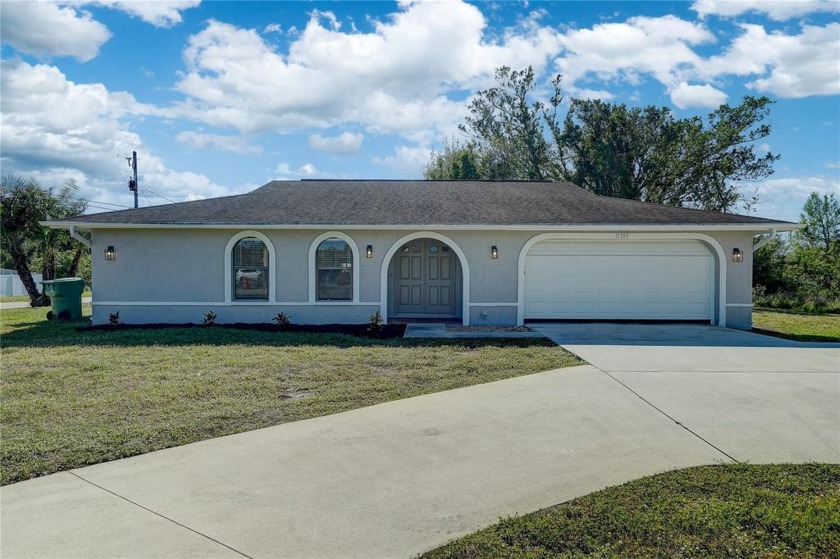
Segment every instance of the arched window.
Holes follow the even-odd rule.
[[[353,253],[349,244],[344,240],[337,238],[329,238],[320,243],[317,249],[315,261],[316,267],[316,299],[320,301],[353,301]]]
[[[245,237],[236,242],[232,250],[232,270],[233,300],[269,300],[269,251],[264,242],[254,237]]]

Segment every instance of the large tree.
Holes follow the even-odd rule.
[[[556,111],[562,100],[559,75],[552,84],[553,91],[547,102],[531,99],[536,84],[532,67],[519,71],[512,70],[508,67],[501,67],[495,72],[496,86],[479,92],[469,105],[470,114],[459,127],[470,139],[470,145],[477,151],[483,178],[492,179],[518,179],[539,180],[559,178],[556,150],[545,133],[545,121],[556,117]]]
[[[833,193],[829,195],[825,195],[821,198],[818,193],[812,192],[804,205],[800,220],[803,226],[798,235],[800,242],[805,245],[823,250],[826,254],[836,251],[840,251],[840,204]]]
[[[804,205],[800,220],[803,227],[793,235],[793,247],[785,273],[789,283],[801,294],[832,300],[840,300],[840,205],[834,195],[820,197],[817,193],[812,193]]]
[[[563,179],[571,181],[598,194],[728,212],[740,202],[749,205],[738,189],[739,183],[764,179],[773,172],[772,166],[779,156],[771,153],[756,154],[756,143],[770,134],[770,125],[765,122],[772,102],[767,98],[746,97],[738,106],[723,105],[703,119],[699,117],[679,119],[666,107],[631,108],[595,100],[572,100],[566,117],[560,122],[558,113],[562,100],[560,75],[553,79],[543,101],[534,99],[537,89],[532,68],[516,72],[504,66],[496,71],[496,86],[479,92],[469,105],[469,115],[459,127],[469,138],[465,146],[455,143],[434,154],[424,173],[427,178],[464,178],[454,173],[464,167],[452,164],[466,158],[474,163],[479,177],[489,179]]]
[[[0,188],[0,237],[3,251],[19,276],[30,298],[32,306],[45,306],[50,304],[50,299],[39,290],[32,277],[33,262],[39,262],[44,281],[54,279],[59,260],[68,260],[65,254],[70,253],[68,275],[75,275],[84,252],[84,247],[77,241],[71,238],[67,232],[55,230],[42,226],[40,222],[49,219],[59,219],[77,215],[83,212],[86,206],[84,202],[75,198],[76,185],[69,181],[56,191],[43,189],[34,178],[27,180],[14,176],[4,176]]]

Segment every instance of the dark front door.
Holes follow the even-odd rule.
[[[455,255],[447,245],[433,240],[418,240],[405,244],[398,253],[395,265],[395,314],[408,316],[415,315],[455,316]]]

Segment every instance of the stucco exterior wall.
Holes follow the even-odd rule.
[[[528,241],[547,231],[505,230],[437,230],[429,232],[410,230],[337,230],[353,240],[358,249],[358,297],[352,302],[321,302],[312,300],[313,273],[310,254],[317,237],[332,232],[327,229],[298,230],[256,229],[273,244],[275,259],[269,265],[275,286],[275,297],[267,302],[236,302],[226,292],[225,252],[231,238],[242,231],[237,229],[95,229],[92,235],[92,257],[94,296],[93,323],[107,323],[109,313],[117,311],[125,323],[198,322],[210,309],[218,315],[218,322],[268,322],[279,312],[286,312],[298,324],[331,322],[364,323],[375,310],[388,313],[388,262],[405,239],[434,235],[451,246],[459,256],[464,283],[458,312],[465,322],[473,324],[516,324],[521,318],[520,283],[522,279],[520,256]],[[751,327],[752,234],[748,232],[703,232],[716,263],[715,286],[716,292],[715,323],[720,322],[720,307],[725,308],[726,326],[745,329]],[[744,256],[743,263],[732,263],[730,256],[734,247],[740,248]],[[116,260],[105,262],[104,251],[107,246],[115,246]],[[609,238],[614,233],[606,231],[574,234]],[[498,260],[491,259],[492,245],[498,246]],[[373,245],[373,258],[366,258],[366,245]],[[725,281],[719,281],[721,268]]]

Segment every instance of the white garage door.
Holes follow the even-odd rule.
[[[625,241],[599,242],[542,241],[534,245],[527,253],[525,267],[525,319],[608,319],[653,320],[711,320],[714,289],[714,262],[710,252],[702,243],[694,241],[668,242],[631,242]]]

